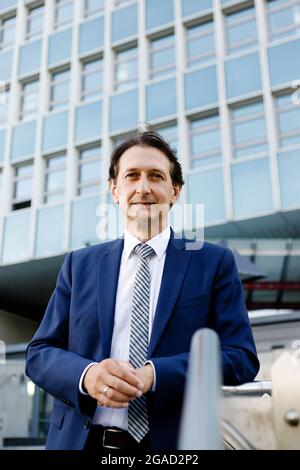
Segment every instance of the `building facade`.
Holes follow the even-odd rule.
[[[288,347],[297,340],[300,298],[300,0],[0,0],[0,340],[7,345],[7,352],[12,361],[22,361],[25,344],[34,332],[53,289],[58,269],[66,252],[99,242],[96,231],[99,220],[98,204],[111,202],[107,182],[110,154],[116,144],[149,122],[177,149],[186,182],[181,197],[181,203],[204,204],[205,238],[224,242],[255,263],[266,277],[259,283],[245,282],[245,293],[260,351],[273,358],[272,350]],[[2,377],[1,387],[6,391],[0,409],[0,437],[19,436],[43,437],[47,430],[50,406],[49,398],[25,378],[22,367],[11,361]],[[20,401],[20,411],[28,417],[17,430],[14,426],[13,410],[17,394]],[[251,309],[272,309],[272,315],[264,310],[251,314]],[[267,378],[269,368],[263,368],[263,378]],[[286,309],[278,315],[275,309]]]

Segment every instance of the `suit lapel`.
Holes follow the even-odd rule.
[[[124,243],[124,239],[119,239],[109,245],[107,249],[100,254],[99,261],[99,266],[98,285],[97,289],[98,295],[98,316],[100,331],[100,335],[102,348],[103,358],[108,358],[110,353],[113,329],[116,297],[118,279],[122,252]]]
[[[150,359],[160,339],[169,319],[178,296],[183,281],[190,257],[191,252],[184,249],[185,247],[185,240],[181,239],[174,239],[174,234],[171,230],[171,237],[167,249],[165,262],[160,290],[156,310],[148,352],[148,357]]]

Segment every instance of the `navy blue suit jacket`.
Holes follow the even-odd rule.
[[[253,380],[258,372],[259,366],[252,334],[243,298],[243,291],[232,252],[228,249],[207,243],[199,250],[185,250],[185,240],[175,240],[173,231],[167,248],[165,264],[149,348],[148,357],[154,363],[157,380],[156,391],[147,393],[151,443],[154,450],[176,448],[183,395],[192,335],[197,330],[204,327],[212,328],[218,333],[221,343],[224,384],[238,384]],[[66,256],[58,277],[56,288],[50,300],[44,317],[26,352],[26,373],[37,384],[55,397],[47,443],[47,449],[83,449],[89,432],[89,427],[97,402],[90,397],[80,394],[78,386],[83,369],[92,361],[97,362],[109,357],[113,330],[115,302],[119,269],[124,239],[117,240],[76,251]]]

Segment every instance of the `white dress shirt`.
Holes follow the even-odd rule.
[[[121,261],[117,289],[113,332],[110,355],[109,357],[129,362],[130,323],[134,280],[138,263],[138,256],[133,250],[141,241],[125,229],[124,238],[124,246]],[[152,247],[155,253],[150,259],[149,265],[151,278],[150,295],[149,320],[149,343],[161,284],[167,246],[170,238],[170,225],[165,230],[147,242],[148,245]],[[97,406],[93,420],[93,424],[100,424],[103,426],[116,427],[127,430],[128,428],[128,408],[122,408],[120,409]],[[81,377],[79,386],[81,393],[84,393],[82,389],[82,381],[87,370],[93,363],[91,363],[84,371]],[[155,390],[156,379],[154,366],[151,361],[146,361],[151,363],[154,373],[154,382],[152,390]]]

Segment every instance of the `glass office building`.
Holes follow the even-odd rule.
[[[46,299],[50,294],[62,256],[67,252],[99,241],[96,236],[97,208],[100,202],[109,202],[107,175],[111,149],[125,136],[135,132],[142,123],[151,123],[177,148],[186,181],[181,198],[182,203],[205,203],[205,239],[227,238],[229,245],[256,262],[274,287],[257,290],[249,287],[248,304],[254,308],[262,306],[296,308],[300,303],[299,281],[300,271],[300,0],[227,1],[223,0],[18,0],[0,0],[0,286],[1,309],[36,320],[40,319]]]
[[[257,338],[266,345],[265,350],[286,346],[296,336],[300,314],[300,0],[0,0],[0,365],[1,361],[1,339],[7,343],[7,354],[11,361],[2,377],[6,393],[1,402],[0,417],[6,424],[0,431],[0,436],[44,436],[47,430],[50,406],[49,398],[24,377],[23,366],[12,362],[23,356],[25,344],[36,328],[55,283],[57,272],[66,252],[99,242],[96,232],[99,204],[110,202],[107,181],[110,154],[115,145],[146,123],[153,124],[177,150],[186,181],[180,203],[205,204],[205,238],[227,244],[252,261],[266,277],[259,283],[245,282],[245,295],[249,309],[284,309],[289,312],[290,328],[279,335],[275,317],[284,322],[284,313],[269,315],[265,311],[252,321],[265,323]],[[14,428],[16,405],[23,427]]]

